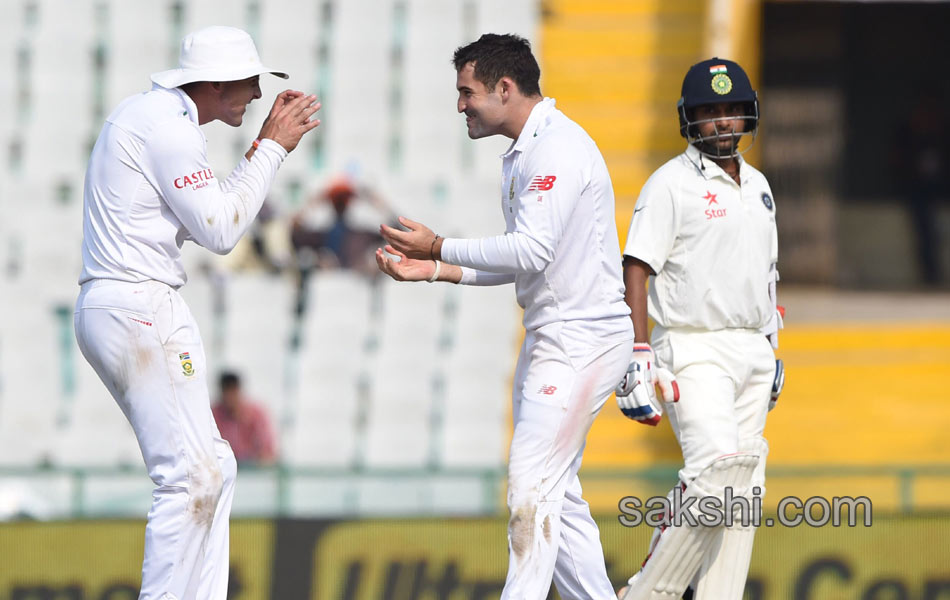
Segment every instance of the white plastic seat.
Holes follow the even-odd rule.
[[[347,378],[337,378],[328,373],[322,385],[312,386],[312,392],[301,395],[293,423],[288,427],[283,454],[284,460],[291,464],[301,466],[319,466],[348,467],[353,465],[357,455],[358,439],[355,419],[358,407],[358,384]]]
[[[467,138],[464,115],[460,115],[456,109],[458,93],[455,89],[455,74],[451,59],[456,48],[471,40],[464,39],[462,3],[424,0],[408,4],[408,31],[413,32],[425,32],[425,35],[411,35],[406,41],[404,87],[407,92],[404,96],[403,142],[405,150],[404,171],[409,177],[430,179],[439,174],[449,175],[458,168],[463,145],[477,143]]]
[[[368,348],[372,324],[373,289],[369,281],[355,273],[344,271],[323,271],[315,274],[309,286],[308,309],[304,319],[302,343],[296,362],[297,384],[293,422],[286,441],[285,459],[297,465],[350,466],[356,458],[358,438],[356,416],[365,393],[363,382],[369,377]]]
[[[245,391],[254,399],[264,405],[275,419],[284,406],[286,370],[289,352],[291,320],[293,305],[293,283],[290,278],[262,273],[236,273],[228,278],[225,288],[227,311],[224,318],[224,330],[226,334],[222,356],[217,359],[219,370],[226,369],[235,371],[243,378]],[[211,382],[216,396],[216,377]]]
[[[29,466],[43,463],[50,460],[54,442],[59,430],[57,420],[62,413],[62,379],[60,367],[59,327],[51,306],[46,299],[35,294],[29,280],[23,279],[5,285],[3,302],[4,310],[0,312],[0,423],[0,464]]]
[[[30,38],[31,60],[29,77],[31,96],[31,106],[27,120],[23,124],[24,170],[46,181],[62,175],[82,176],[88,151],[88,141],[96,126],[92,123],[93,87],[94,10],[92,0],[76,0],[75,2],[47,1],[39,3],[39,21],[35,37]]]
[[[120,101],[131,95],[148,91],[153,86],[149,78],[152,73],[176,67],[180,40],[173,40],[171,15],[168,4],[160,2],[128,2],[116,1],[109,4],[110,26],[109,32],[108,63],[105,98],[106,112],[110,112]]]
[[[52,459],[57,466],[80,467],[97,466],[134,467],[144,472],[144,462],[134,432],[120,409],[91,368],[86,368],[79,376],[83,378],[96,378],[88,386],[98,385],[101,390],[100,395],[94,392],[74,398],[68,425],[57,434],[53,444]]]
[[[390,131],[401,126],[392,117],[390,89],[397,74],[393,73],[390,54],[394,35],[392,28],[393,3],[382,3],[371,0],[354,0],[333,4],[334,10],[332,29],[324,32],[330,37],[322,42],[329,45],[329,74],[328,88],[324,99],[326,128],[323,133],[330,172],[339,172],[351,161],[358,161],[363,171],[370,173],[381,173],[389,169]],[[369,81],[373,91],[367,94]]]

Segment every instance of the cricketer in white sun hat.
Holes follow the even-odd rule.
[[[167,89],[175,88],[187,83],[202,81],[216,82],[237,81],[265,73],[269,73],[285,79],[289,77],[287,73],[263,65],[258,54],[255,44],[248,33],[240,29],[223,26],[210,26],[188,34],[182,41],[178,68],[158,72],[151,75],[151,81]]]

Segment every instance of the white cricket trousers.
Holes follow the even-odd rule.
[[[152,506],[147,520],[140,600],[226,600],[229,560],[229,519],[237,466],[229,444],[220,436],[210,408],[205,355],[198,328],[186,304],[176,290],[160,282],[131,283],[100,279],[83,284],[76,306],[75,327],[79,347],[125,414],[137,437],[148,472],[155,485]]]
[[[672,371],[677,380],[680,392],[680,402],[666,405],[672,427],[683,453],[684,465],[680,472],[680,480],[687,485],[707,466],[721,456],[741,451],[753,452],[761,457],[752,477],[752,485],[761,488],[761,498],[765,496],[765,471],[768,447],[763,435],[775,371],[774,351],[766,337],[756,330],[734,329],[715,331],[668,329],[656,326],[653,333],[652,342],[658,364]],[[706,556],[698,574],[696,599],[741,600],[750,562],[755,528],[737,526],[725,528]]]
[[[592,353],[584,364],[575,365],[565,352],[558,335],[560,324],[556,323],[526,334],[516,369],[513,390],[513,436],[510,449],[508,475],[509,541],[509,568],[501,600],[545,600],[553,580],[562,598],[574,600],[614,600],[615,594],[607,575],[598,529],[584,500],[578,475],[587,433],[604,403],[624,374],[632,354],[633,339],[608,345]]]

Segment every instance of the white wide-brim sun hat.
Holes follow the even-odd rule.
[[[211,26],[188,34],[182,41],[178,68],[158,72],[151,75],[151,81],[169,90],[187,83],[201,81],[218,82],[243,80],[260,74],[269,73],[285,79],[289,77],[287,73],[263,65],[259,57],[255,44],[248,33],[236,28],[221,26]]]

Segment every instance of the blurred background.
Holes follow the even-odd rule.
[[[640,187],[654,169],[684,149],[674,109],[687,67],[714,54],[743,64],[761,96],[761,133],[747,159],[764,171],[775,193],[780,237],[780,303],[788,308],[778,354],[786,362],[787,386],[765,429],[770,445],[766,514],[785,496],[868,497],[873,503],[872,527],[764,528],[759,531],[747,591],[749,599],[950,599],[950,196],[949,192],[950,3],[692,0],[0,0],[0,498],[0,599],[136,599],[151,485],[130,427],[76,347],[71,321],[80,267],[82,184],[87,157],[105,117],[123,97],[149,89],[149,74],[176,65],[181,36],[211,23],[238,26],[252,33],[265,63],[291,72],[290,86],[320,95],[322,125],[287,159],[255,228],[227,258],[186,246],[189,281],[182,291],[203,330],[216,418],[241,460],[233,514],[231,599],[497,598],[507,566],[504,468],[510,432],[510,382],[522,333],[513,289],[398,284],[377,277],[372,259],[378,225],[404,214],[447,236],[476,237],[504,230],[497,206],[503,138],[470,142],[456,107],[451,52],[485,32],[515,32],[531,39],[542,67],[542,91],[592,135],[607,159],[617,196],[617,227],[623,241]],[[647,429],[623,418],[610,399],[590,432],[581,479],[600,526],[610,575],[618,584],[638,568],[651,531],[617,524],[621,497],[664,495],[674,482],[681,456],[668,425]],[[255,137],[274,95],[288,84],[266,76],[241,128],[207,124],[209,159],[220,177],[230,171]]]

